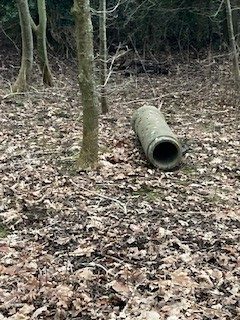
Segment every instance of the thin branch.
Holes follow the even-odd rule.
[[[114,276],[114,274],[113,274],[102,265],[98,263],[92,262],[88,263],[80,263],[80,265],[93,268],[96,267],[100,268],[100,269],[104,270],[107,275],[111,275]]]
[[[232,8],[232,11],[236,11],[240,10],[240,7],[236,7]]]
[[[110,200],[117,203],[122,207],[124,214],[127,214],[127,208],[126,204],[123,203],[119,200],[114,198],[99,194],[93,191],[88,190],[91,192],[91,193],[101,198],[105,199]]]
[[[127,0],[126,0],[122,2],[120,1],[122,0],[118,0],[117,4],[111,9],[106,10],[107,15],[108,13],[112,13],[117,10],[117,8],[121,5],[119,4],[124,4],[122,3],[129,1]],[[94,8],[91,8],[91,12],[95,14],[102,14],[103,12],[103,11],[92,9]]]
[[[35,23],[31,15],[30,16],[30,21],[32,29],[35,33],[38,31],[38,27]]]
[[[19,47],[18,47],[11,37],[6,33],[1,24],[1,29],[4,35],[11,41],[18,52],[20,51]]]
[[[153,101],[156,100],[171,96],[175,96],[176,94],[176,96],[182,94],[188,94],[193,92],[197,93],[193,90],[188,90],[190,91],[182,91],[172,92],[167,94],[161,95],[157,97],[146,99],[140,99],[132,100],[125,103],[127,104],[131,104],[137,102]],[[196,92],[199,92],[203,90],[203,89],[202,87],[201,89]]]
[[[105,87],[108,82],[110,77],[112,73],[113,67],[113,65],[116,59],[120,57],[120,55],[118,55],[118,53],[120,49],[120,43],[117,49],[116,53],[113,57],[109,68],[109,71],[104,84],[103,86]]]
[[[5,96],[2,97],[2,100],[7,99],[9,97],[13,97],[17,95],[26,95],[26,92],[10,92],[10,93],[5,95]]]
[[[214,12],[216,13],[212,15],[209,17],[214,17],[214,18],[218,15],[222,8],[224,1],[225,0],[222,0],[216,12]]]
[[[91,190],[86,189],[80,186],[71,179],[72,184],[81,189],[84,191],[88,192],[93,195],[97,196],[97,197],[105,199],[110,200],[119,204],[122,208],[125,215],[127,214],[127,208],[126,204],[122,203],[120,200],[110,197],[103,195]]]
[[[136,47],[130,35],[129,38],[131,42],[134,49],[134,51],[138,58],[141,63],[143,69],[146,75],[152,91],[154,97],[156,97],[156,93],[155,89],[152,85],[152,84],[151,80],[146,70],[144,63],[142,61],[141,56],[140,56]]]

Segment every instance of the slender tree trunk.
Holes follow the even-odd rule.
[[[31,25],[29,8],[27,0],[16,0],[17,5],[18,9],[21,29],[22,45],[22,54],[21,65],[19,73],[17,78],[13,86],[13,92],[18,92],[25,91],[27,88],[31,73],[32,69],[33,61],[33,41]]]
[[[102,113],[105,114],[108,112],[108,107],[106,95],[106,88],[105,84],[107,76],[107,46],[106,25],[106,0],[100,0],[99,11],[100,11],[99,20],[99,30],[100,50],[100,74],[101,94],[101,105]]]
[[[236,42],[239,47],[240,45],[240,0],[232,0],[232,10],[233,8],[232,15],[234,31],[236,39]]]
[[[43,81],[45,85],[49,86],[53,86],[53,81],[51,72],[49,66],[48,58],[47,56],[46,35],[47,18],[46,13],[46,7],[45,0],[37,0],[38,7],[39,23],[36,30],[37,40],[37,47],[39,63],[40,68],[42,72]]]
[[[89,0],[74,0],[74,5],[72,11],[75,17],[77,50],[78,59],[79,75],[78,74],[79,83],[82,95],[83,113],[83,136],[82,145],[77,164],[80,169],[88,169],[97,167],[98,155],[98,114],[99,114],[96,88],[94,78],[94,63],[93,40],[93,33],[90,12],[90,7]]]
[[[231,53],[233,65],[233,72],[235,80],[235,82],[238,88],[240,87],[240,70],[239,68],[238,53],[235,38],[233,23],[232,16],[232,12],[230,0],[225,0],[226,9],[226,13],[228,26],[228,30],[229,38],[231,49]]]

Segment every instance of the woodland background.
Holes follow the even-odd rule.
[[[119,1],[108,0],[107,4],[109,13],[107,22],[108,32],[108,43],[109,51],[114,53],[120,42],[122,46],[127,45],[131,48],[133,43],[141,53],[149,54],[150,53],[157,54],[161,51],[169,52],[176,51],[189,50],[197,55],[200,49],[205,49],[210,47],[216,50],[226,50],[228,42],[228,34],[225,8],[223,4],[220,8],[221,1],[217,0],[196,1],[192,0],[171,0]],[[74,22],[71,13],[72,1],[67,0],[65,1],[46,1],[48,18],[48,39],[50,46],[59,52],[68,52],[74,49],[75,44],[74,37]],[[15,1],[2,0],[0,5],[1,25],[1,31],[9,36],[13,41],[20,41],[20,32],[18,18],[18,13],[16,8]],[[93,9],[93,21],[95,33],[95,41],[97,42],[97,31],[98,20],[96,12],[99,6],[99,2],[95,0],[90,2]],[[233,10],[233,18],[235,30],[238,40],[239,38],[239,10]],[[33,18],[37,18],[36,1],[30,0],[29,4]],[[233,8],[237,8],[239,4],[237,0],[232,0],[231,4]],[[9,38],[2,34],[0,39],[8,44]],[[115,8],[118,3],[117,10],[110,10]]]

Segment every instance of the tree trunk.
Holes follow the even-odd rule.
[[[39,63],[40,68],[42,72],[43,81],[45,85],[49,86],[53,86],[53,81],[51,72],[49,66],[47,54],[46,37],[46,28],[47,24],[46,7],[45,0],[37,0],[38,7],[39,23],[36,30],[37,40],[37,47]]]
[[[240,0],[233,0],[232,3],[232,10],[233,8],[232,15],[233,23],[234,33],[236,38],[236,42],[239,47],[240,45]]]
[[[99,11],[100,11],[99,20],[99,31],[100,51],[100,74],[101,94],[101,105],[102,113],[105,114],[108,112],[108,108],[106,94],[106,85],[105,85],[107,74],[107,46],[106,25],[106,0],[100,0]]]
[[[231,49],[231,53],[233,65],[233,72],[235,80],[235,82],[238,88],[240,87],[240,72],[239,65],[237,48],[235,38],[234,30],[233,25],[232,14],[232,10],[230,0],[225,0],[226,9],[226,13],[228,26],[228,30],[230,45]]]
[[[94,78],[94,63],[93,40],[93,33],[90,12],[90,7],[89,0],[74,0],[74,5],[72,11],[75,17],[77,50],[79,74],[78,77],[82,95],[83,113],[83,135],[82,146],[77,163],[79,168],[84,170],[87,169],[92,169],[97,166],[98,158],[98,113],[99,115],[97,96]]]
[[[28,85],[28,81],[29,81],[32,69],[33,61],[33,41],[30,16],[29,8],[27,0],[16,0],[18,9],[21,29],[22,47],[22,54],[21,65],[19,73],[17,78],[12,88],[13,92],[21,92],[26,90]]]

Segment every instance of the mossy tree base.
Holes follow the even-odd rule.
[[[82,147],[77,160],[77,165],[79,169],[85,170],[92,169],[96,169],[96,168],[98,164],[98,132],[97,128],[90,128],[88,125],[86,128],[86,125],[90,119],[85,119],[85,126],[83,132],[83,136]],[[95,121],[88,123],[94,124],[94,122]],[[96,126],[98,124],[96,123],[95,123]]]
[[[93,158],[90,158],[89,156],[89,152],[86,152],[83,150],[82,149],[79,155],[76,163],[78,170],[95,170],[98,166],[98,161]]]
[[[43,73],[43,83],[47,86],[52,87],[53,85],[53,79],[50,69],[48,65],[45,65],[42,71]]]
[[[12,87],[12,92],[16,93],[19,92],[23,92],[27,91],[28,87],[27,79],[26,74],[26,70],[25,68],[21,68],[19,72],[18,76],[15,82]]]

